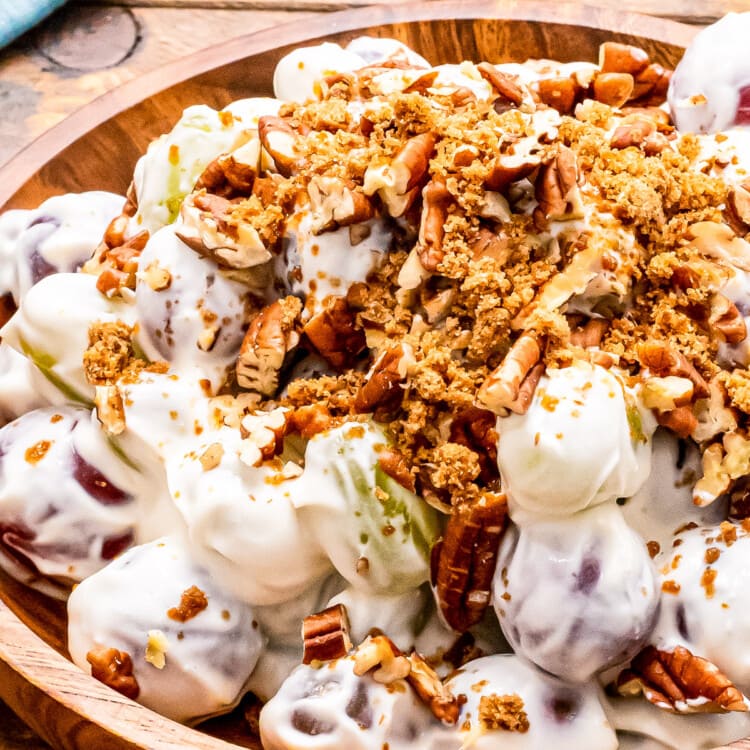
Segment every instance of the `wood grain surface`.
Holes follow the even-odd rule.
[[[616,38],[632,42],[632,36],[646,35],[676,44],[687,43],[694,32],[657,19],[646,21],[623,15],[624,10],[639,10],[696,24],[715,19],[728,10],[750,9],[748,1],[599,0],[600,11],[554,2],[484,1],[485,15],[554,19],[555,25],[463,21],[445,25],[429,22],[407,26],[394,22],[401,12],[388,0],[357,22],[342,20],[334,27],[320,11],[365,4],[365,0],[121,0],[114,2],[73,3],[0,55],[0,163],[14,156],[0,174],[0,205],[33,206],[49,195],[67,190],[100,187],[122,191],[128,183],[134,162],[149,140],[170,126],[184,106],[201,100],[219,107],[237,96],[269,92],[272,69],[281,55],[304,38],[335,32],[345,40],[354,26],[382,24],[376,33],[400,38],[437,62],[469,58],[510,59],[538,55],[568,59],[595,58],[599,42],[613,35],[601,28],[617,29]],[[215,750],[233,746],[169,722],[87,678],[64,658],[64,621],[61,606],[27,592],[0,575],[0,695],[55,747],[70,750],[198,747]],[[47,746],[0,703],[0,750],[40,750]],[[433,18],[466,15],[468,2],[433,6],[423,13]],[[681,53],[674,45],[655,43],[646,45],[659,62],[674,63]],[[212,727],[228,739],[237,740],[238,723]],[[301,28],[280,30],[278,25],[304,19]],[[732,750],[750,750],[750,740],[732,744]],[[577,32],[569,24],[583,22],[591,28]],[[43,132],[44,136],[19,155],[19,151]],[[63,126],[47,131],[73,112]]]

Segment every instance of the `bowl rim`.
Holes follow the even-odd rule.
[[[0,167],[0,212],[25,183],[65,148],[99,126],[143,100],[216,68],[277,48],[280,35],[285,45],[304,44],[335,34],[382,25],[448,20],[505,20],[560,24],[613,32],[612,21],[617,18],[619,31],[684,48],[701,28],[630,11],[613,15],[613,10],[574,2],[546,2],[542,0],[434,0],[428,2],[390,4],[351,9],[299,19],[235,38],[188,55],[124,83],[77,110],[38,137]],[[89,746],[85,741],[79,745],[77,734],[85,738],[87,725],[94,725],[107,734],[111,750],[176,750],[187,746],[208,750],[232,750],[240,747],[179,724],[119,694],[94,679],[56,651],[24,624],[0,596],[0,696],[50,744],[74,748]],[[64,713],[65,737],[50,730],[46,717],[52,712]]]

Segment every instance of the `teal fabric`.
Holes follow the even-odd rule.
[[[0,0],[0,47],[5,46],[38,23],[55,10],[64,4],[65,0]]]

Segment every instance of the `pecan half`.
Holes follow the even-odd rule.
[[[312,210],[312,230],[314,234],[319,234],[325,231],[366,221],[372,218],[375,214],[375,208],[370,199],[359,190],[353,181],[328,176],[314,175],[309,182],[307,188]]]
[[[290,296],[276,301],[262,309],[251,322],[243,340],[236,366],[237,381],[240,387],[269,396],[274,394],[278,386],[279,373],[283,365],[287,353],[296,347],[299,341],[296,325],[302,310],[302,303],[298,298]]]
[[[711,662],[693,654],[686,648],[679,646],[671,652],[658,650],[652,646],[648,646],[633,659],[630,668],[621,673],[615,686],[621,695],[632,696],[642,693],[648,701],[661,708],[681,713],[747,711],[748,704],[742,692]]]
[[[354,675],[361,676],[373,670],[372,676],[375,681],[384,684],[389,684],[407,677],[411,669],[410,662],[387,636],[383,635],[368,636],[357,648],[354,655]]]
[[[273,160],[277,170],[283,177],[289,177],[297,171],[299,159],[298,148],[299,135],[288,122],[277,116],[266,115],[259,118],[258,123],[258,133],[262,146]]]
[[[363,189],[366,196],[378,193],[391,217],[401,217],[414,202],[418,195],[420,187],[427,178],[430,160],[435,149],[437,138],[432,132],[426,132],[410,138],[392,160],[390,164],[376,167],[369,167],[365,173]]]
[[[357,325],[355,314],[344,297],[337,297],[327,301],[325,308],[314,316],[304,325],[303,332],[309,342],[320,355],[333,367],[340,370],[353,364],[356,358],[366,347],[365,332]]]
[[[628,73],[611,72],[613,73],[601,73],[597,75],[593,82],[593,94],[595,99],[600,102],[615,108],[623,106],[632,96],[634,89],[634,81],[633,76]]]
[[[403,397],[402,385],[406,380],[410,366],[414,360],[413,349],[407,344],[401,343],[388,347],[377,357],[355,397],[353,407],[355,413],[367,413],[379,409],[387,410],[396,408],[400,404]]]
[[[303,652],[302,664],[309,664],[315,661],[331,661],[346,656],[352,648],[349,632],[349,622],[346,608],[341,604],[337,604],[322,611],[305,617],[302,624]]]
[[[630,98],[635,101],[648,105],[658,105],[663,103],[666,98],[672,73],[657,63],[652,63],[645,69],[635,77],[634,86]]]
[[[503,97],[514,105],[518,106],[523,102],[524,96],[523,88],[519,84],[512,76],[499,70],[493,65],[487,62],[480,62],[476,67],[481,76]]]
[[[489,603],[492,577],[494,573],[500,539],[506,525],[507,503],[503,494],[485,491],[479,500],[460,504],[454,508],[445,529],[444,537],[434,545],[432,552],[432,577],[440,610],[449,626],[460,633],[480,621]]]
[[[578,184],[578,170],[576,157],[573,151],[565,146],[560,146],[556,155],[551,161],[540,168],[535,185],[535,196],[546,219],[561,221],[580,218],[583,216],[583,205]]]
[[[626,73],[636,76],[643,72],[649,66],[649,56],[643,49],[631,45],[614,42],[605,42],[599,46],[599,67],[603,73]]]
[[[140,690],[138,683],[133,673],[132,659],[128,653],[112,648],[101,647],[91,650],[86,654],[86,658],[91,667],[93,677],[99,681],[127,697],[134,700],[138,697]]]
[[[426,271],[435,272],[444,256],[443,244],[444,232],[444,225],[448,215],[448,209],[453,199],[446,186],[442,180],[433,179],[425,187],[423,191],[423,207],[419,232],[419,239],[417,249],[419,260]]]
[[[457,723],[461,707],[466,701],[466,696],[462,694],[454,696],[449,688],[442,681],[436,672],[419,653],[413,651],[407,658],[410,665],[410,672],[406,678],[419,697],[430,709],[434,716],[447,725],[453,725]]]
[[[540,338],[533,332],[523,332],[510,349],[502,363],[492,371],[477,392],[477,401],[494,413],[500,416],[505,416],[508,410],[519,409],[517,401],[522,383],[540,359],[542,354],[542,344]]]
[[[576,101],[583,90],[572,77],[555,77],[553,78],[546,78],[539,80],[536,87],[540,100],[545,104],[555,109],[562,114],[572,114]]]
[[[696,398],[706,398],[709,394],[709,388],[706,381],[682,353],[672,347],[667,342],[657,341],[650,341],[639,345],[637,350],[637,354],[642,366],[647,368],[656,375],[663,377],[671,375],[689,379],[693,384]]]

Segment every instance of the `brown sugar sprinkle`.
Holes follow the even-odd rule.
[[[717,570],[710,567],[707,567],[704,571],[701,577],[700,583],[705,592],[706,598],[712,598],[715,593],[715,587],[714,583],[717,576]]]
[[[737,539],[737,526],[728,521],[725,521],[720,524],[720,538],[726,545],[728,547],[732,546]]]
[[[714,563],[719,559],[721,552],[717,547],[711,547],[706,550],[704,557],[706,563],[710,565]]]
[[[524,702],[518,694],[503,695],[491,694],[480,697],[478,716],[481,726],[488,730],[504,730],[512,732],[525,733],[531,728],[528,717],[524,709]]]
[[[26,461],[31,464],[34,465],[41,461],[46,455],[49,450],[54,443],[54,441],[45,440],[41,440],[30,447],[26,449],[24,456]]]
[[[183,623],[194,618],[208,607],[208,600],[204,592],[194,584],[183,592],[178,606],[170,608],[167,612],[169,618]]]

